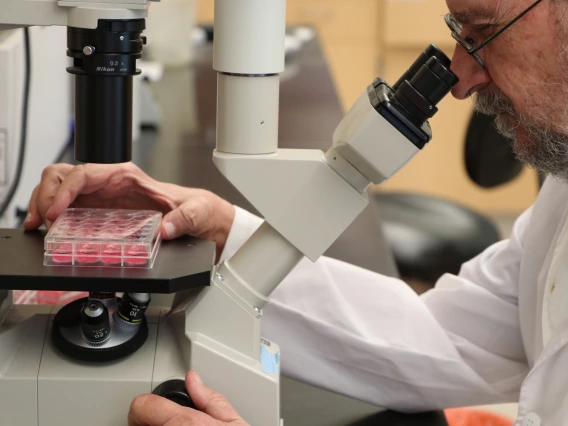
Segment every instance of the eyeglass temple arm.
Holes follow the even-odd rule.
[[[519,15],[514,19],[497,32],[482,43],[476,48],[472,50],[468,53],[473,54],[477,52],[484,47],[501,34],[508,28],[520,19],[527,13],[534,8],[534,7],[543,0],[538,0],[535,2]]]

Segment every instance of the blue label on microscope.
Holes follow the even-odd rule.
[[[271,352],[269,347],[263,343],[261,343],[261,347],[260,356],[261,367],[264,372],[268,374],[277,373],[279,372],[279,350],[275,353]]]

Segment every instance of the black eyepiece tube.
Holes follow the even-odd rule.
[[[136,60],[141,57],[142,48],[147,40],[141,34],[145,27],[144,19],[133,20],[99,20],[96,29],[68,27],[67,43],[68,47],[67,54],[74,59],[73,67],[68,68],[68,72],[75,74],[75,160],[85,163],[121,163],[130,161],[132,154],[132,117],[133,77],[141,73],[136,67]]]
[[[433,57],[437,58],[444,67],[449,69],[451,61],[441,50],[431,43],[420,55],[416,60],[396,83],[392,86],[393,90],[397,90],[401,83],[405,81],[410,81],[419,70],[426,64],[429,59]]]
[[[87,163],[121,163],[130,161],[132,153],[132,97],[133,85],[132,76],[109,76],[75,75],[75,159],[80,162]]]
[[[400,80],[394,90],[394,99],[406,112],[407,117],[415,124],[419,126],[432,117],[437,111],[436,105],[444,98],[459,81],[458,77],[450,70],[451,61],[446,55],[431,44],[420,56]]]
[[[438,104],[441,99],[448,94],[451,89],[459,81],[453,72],[443,66],[437,58],[434,57],[429,59],[427,63],[417,72],[410,82],[413,87],[433,105]]]

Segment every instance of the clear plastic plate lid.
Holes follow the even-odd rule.
[[[155,259],[161,242],[160,225],[162,217],[161,212],[142,210],[100,209],[72,208],[66,210],[60,215],[47,234],[44,241],[45,254],[44,259],[44,265],[104,266],[111,267],[128,267],[151,268]]]

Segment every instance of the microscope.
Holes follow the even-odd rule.
[[[13,305],[0,289],[0,426],[123,426],[132,400],[142,393],[154,393],[188,407],[194,406],[184,388],[183,378],[188,370],[195,369],[209,386],[227,397],[251,426],[281,426],[279,383],[280,354],[277,344],[261,338],[262,311],[271,293],[304,256],[315,262],[366,206],[368,186],[385,182],[426,146],[433,136],[428,121],[437,111],[437,105],[459,80],[450,70],[450,60],[431,44],[393,86],[378,78],[370,84],[336,128],[331,148],[326,151],[278,149],[279,74],[284,70],[285,0],[215,0],[214,67],[218,73],[217,144],[213,161],[230,182],[259,210],[266,220],[232,258],[213,266],[214,243],[188,238],[163,243],[152,269],[98,267],[50,266],[42,265],[44,233],[0,229],[0,287],[7,290],[28,289],[89,291],[89,297],[62,307]],[[145,40],[141,34],[149,5],[147,0],[103,0],[99,2],[57,0],[0,0],[0,29],[34,25],[64,25],[68,27],[68,53],[75,63],[67,70],[75,75],[76,159],[81,162],[112,163],[130,161],[132,80]],[[151,306],[151,293],[176,293],[171,307]]]

